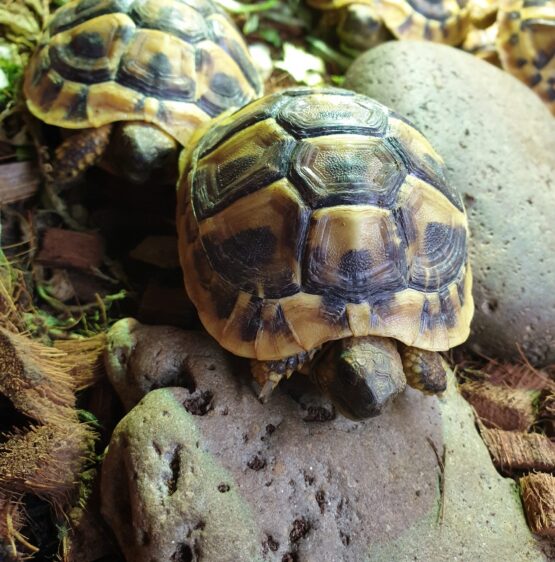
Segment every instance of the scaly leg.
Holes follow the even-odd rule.
[[[400,345],[399,348],[407,383],[412,387],[418,389],[427,394],[435,394],[443,392],[446,389],[447,383],[446,373],[439,353],[408,346]]]
[[[76,179],[90,167],[98,163],[102,157],[109,143],[112,125],[108,124],[97,128],[83,130],[69,137],[56,148],[54,158],[52,162],[52,179],[55,183],[62,184],[68,183]]]

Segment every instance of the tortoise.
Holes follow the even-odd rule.
[[[490,27],[495,23],[500,0],[470,0],[469,3],[470,19],[472,26],[476,29],[485,29]]]
[[[347,53],[356,55],[381,43],[391,37],[378,13],[377,0],[308,0],[308,4],[319,11],[323,12],[318,27],[325,35],[332,31],[339,40],[341,49]]]
[[[498,26],[497,47],[503,68],[525,83],[535,91],[546,104],[554,116],[555,113],[555,0],[503,0],[500,4],[497,19]]]
[[[500,67],[501,65],[496,45],[496,41],[498,28],[496,21],[492,25],[484,29],[471,25],[463,43],[461,46],[462,49],[471,54],[496,66]]]
[[[460,45],[466,36],[470,19],[470,12],[467,0],[379,0],[379,13],[388,29],[399,39],[415,39],[426,40],[453,45]]]
[[[206,330],[225,348],[235,355],[250,358],[253,375],[262,388],[260,396],[265,401],[279,381],[297,371],[310,375],[346,417],[360,419],[379,414],[390,399],[404,389],[406,382],[427,392],[441,392],[446,386],[446,375],[438,352],[459,344],[467,338],[473,309],[471,268],[468,259],[468,223],[461,197],[447,182],[445,164],[423,135],[403,117],[368,97],[340,89],[293,88],[264,97],[198,131],[180,160],[181,178],[178,184],[177,222],[180,258],[186,289]]]
[[[55,180],[63,183],[73,180],[89,167],[99,162],[104,154],[110,155],[108,166],[135,182],[144,182],[154,170],[163,169],[168,159],[177,154],[180,145],[186,145],[193,131],[201,124],[230,108],[238,108],[261,94],[261,84],[245,43],[230,18],[212,0],[74,0],[61,7],[54,13],[25,72],[24,89],[28,108],[39,119],[64,131],[78,130],[57,148],[53,163]]]

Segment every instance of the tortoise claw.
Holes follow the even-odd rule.
[[[258,396],[259,401],[264,404],[268,401],[271,395],[278,384],[278,382],[271,380],[267,380],[264,384]]]

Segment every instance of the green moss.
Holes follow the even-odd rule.
[[[7,109],[10,104],[18,99],[24,67],[24,62],[13,44],[5,43],[0,43],[0,113]]]

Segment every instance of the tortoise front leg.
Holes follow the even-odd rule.
[[[55,183],[62,184],[68,183],[76,179],[90,167],[98,163],[102,157],[109,143],[112,124],[108,124],[97,128],[83,130],[69,137],[56,148],[54,158],[52,162],[52,179]]]
[[[445,391],[447,384],[446,373],[439,353],[425,350],[400,344],[399,347],[406,378],[409,385],[414,388],[418,389],[427,394],[436,394]]]
[[[265,361],[251,360],[251,371],[254,378],[261,387],[261,391],[258,398],[264,403],[268,400],[273,391],[284,377],[289,378],[293,372],[302,370],[311,361],[318,349],[315,349],[308,352],[303,352],[286,358],[282,360],[270,361]]]

